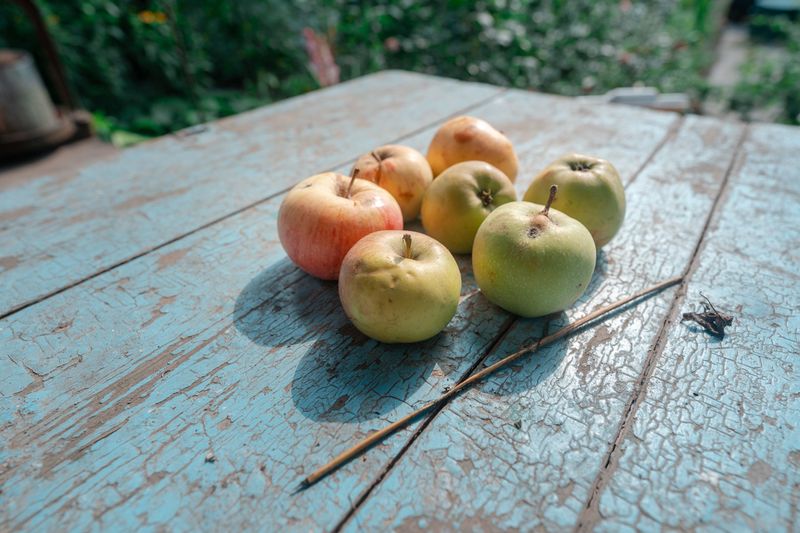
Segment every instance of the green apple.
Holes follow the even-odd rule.
[[[473,160],[485,161],[500,169],[513,183],[516,178],[518,170],[518,159],[512,144],[508,138],[485,121],[474,117],[466,116],[459,116],[445,122],[437,131],[429,146],[427,157],[435,177],[456,163]]]
[[[419,215],[421,203],[425,191],[433,179],[433,175],[429,164],[425,157],[415,149],[400,145],[386,145],[377,148],[369,153],[361,156],[354,165],[354,170],[359,169],[358,178],[370,180],[390,192],[397,201],[402,211],[405,222],[415,220]]]
[[[482,224],[475,238],[472,256],[473,271],[477,284],[488,300],[513,313],[526,317],[537,317],[560,311],[572,305],[585,291],[591,279],[595,265],[596,253],[594,242],[589,232],[580,222],[550,207],[556,195],[557,186],[552,186],[546,206],[525,202],[511,202],[498,207]]]
[[[376,340],[389,343],[407,343],[425,340],[439,333],[454,316],[459,300],[461,288],[461,275],[455,259],[443,245],[427,235],[409,231],[386,230],[369,234],[357,242],[344,258],[339,277],[339,297],[345,312],[357,329]]]
[[[594,157],[577,154],[569,154],[553,162],[535,177],[525,194],[523,200],[543,204],[547,199],[551,185],[557,185],[559,192],[558,197],[553,203],[553,207],[581,222],[590,232],[598,249],[610,241],[622,225],[626,209],[625,192],[618,173],[612,164],[605,160]]]
[[[453,253],[470,253],[475,235],[483,221],[497,206],[516,200],[516,191],[511,181],[500,169],[482,161],[467,161],[449,167],[432,182],[423,198],[421,213],[422,223],[426,233],[441,242]]]

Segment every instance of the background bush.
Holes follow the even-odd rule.
[[[665,91],[702,91],[702,71],[710,62],[710,40],[713,30],[709,14],[711,2],[698,0],[637,3],[614,0],[511,1],[385,2],[366,10],[346,2],[322,0],[332,15],[329,25],[335,29],[339,61],[348,77],[383,68],[398,68],[569,95],[604,92],[619,86],[628,86],[639,81],[657,86]],[[398,39],[398,52],[387,50],[386,39]]]
[[[383,0],[369,2],[341,0],[83,0],[77,1],[37,0],[60,50],[71,84],[84,106],[94,113],[101,133],[125,130],[144,135],[157,135],[317,88],[303,43],[302,30],[307,26],[329,39],[343,80],[389,67],[569,95],[603,93],[615,87],[644,83],[666,92],[685,91],[698,98],[708,90],[702,76],[710,63],[721,3],[708,0],[663,0],[644,2],[621,0]],[[17,7],[4,3],[0,5],[0,45],[39,51],[30,25]],[[749,105],[743,98],[736,103],[743,109]]]
[[[57,43],[72,86],[84,106],[97,114],[102,127],[127,129],[147,135],[156,135],[313,89],[317,86],[305,67],[306,57],[300,34],[301,14],[287,1],[171,1],[137,2],[117,0],[84,0],[73,2],[37,0]],[[32,27],[20,10],[4,2],[0,7],[0,45],[39,51]]]
[[[771,17],[759,16],[752,21],[751,28],[754,34],[759,35],[770,45],[784,48],[780,54],[770,53],[768,45],[754,48],[742,70],[742,78],[727,98],[731,109],[736,111],[744,118],[772,119],[789,124],[800,125],[800,21],[793,21],[784,17]]]

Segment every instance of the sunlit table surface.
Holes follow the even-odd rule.
[[[0,183],[0,531],[135,531],[496,530],[611,531],[677,529],[712,531],[797,531],[800,520],[800,128],[739,123],[611,105],[389,70],[154,140],[96,162]],[[626,185],[628,208],[622,232],[600,252],[591,287],[571,310],[545,319],[518,319],[488,302],[475,285],[468,256],[459,257],[464,291],[455,317],[442,334],[417,345],[382,345],[358,333],[341,310],[335,284],[308,277],[287,259],[276,236],[276,214],[285,192],[303,178],[327,169],[347,173],[356,157],[384,143],[401,143],[424,151],[438,125],[460,113],[485,118],[512,139],[520,158],[519,197],[535,174],[553,159],[573,150],[612,160]],[[294,492],[303,477],[360,439],[435,397],[471,373],[576,318],[655,282],[684,273],[686,281],[518,362],[427,415],[305,491]],[[722,341],[681,320],[682,313],[700,309],[701,292],[735,320]]]

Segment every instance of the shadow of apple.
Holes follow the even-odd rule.
[[[559,368],[566,354],[569,339],[561,339],[553,344],[525,355],[507,366],[499,370],[480,387],[481,392],[499,396],[514,395],[540,386],[549,376]],[[543,317],[530,319],[517,318],[502,341],[484,363],[487,367],[523,347],[529,345],[567,325],[568,321],[566,313],[562,312]]]
[[[254,277],[239,294],[235,303],[233,319],[237,329],[256,344],[278,348],[300,342],[314,334],[303,327],[306,322],[301,320],[305,315],[321,312],[326,309],[333,310],[338,303],[335,282],[322,281],[308,275],[295,266],[289,259],[284,257]]]
[[[584,293],[574,305],[579,305],[581,302],[589,300],[594,293],[598,291],[602,287],[607,275],[609,266],[613,261],[607,255],[603,249],[597,251],[595,268],[592,277],[586,290]]]
[[[234,326],[254,343],[270,348],[271,357],[286,356],[297,358],[291,392],[295,406],[308,418],[323,421],[355,422],[379,417],[409,399],[417,389],[427,383],[427,379],[436,367],[444,376],[452,371],[453,366],[446,342],[441,342],[442,334],[420,343],[401,345],[382,344],[367,337],[352,326],[340,306],[336,283],[317,279],[306,274],[285,258],[256,275],[238,295],[234,313]]]
[[[378,418],[392,411],[400,404],[410,402],[414,393],[424,386],[429,386],[427,379],[434,370],[440,348],[436,346],[436,337],[425,342],[400,345],[386,345],[365,337],[348,323],[320,334],[298,362],[292,382],[292,396],[295,406],[308,418],[319,421],[352,423]]]

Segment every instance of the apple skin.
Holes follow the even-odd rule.
[[[547,200],[550,186],[557,185],[559,193],[551,206],[583,223],[590,232],[598,249],[608,243],[622,226],[626,209],[625,192],[618,173],[612,164],[605,160],[579,154],[570,154],[557,159],[536,176],[523,197],[526,202],[543,203]]]
[[[550,209],[548,217],[542,214],[544,206],[521,201],[504,204],[489,215],[478,231],[473,248],[472,259],[474,275],[479,288],[490,301],[511,312],[524,317],[539,317],[568,308],[584,293],[591,279],[595,267],[596,251],[591,235],[580,222],[554,209]]]
[[[410,147],[399,145],[384,145],[367,154],[362,155],[354,165],[354,170],[359,169],[358,177],[374,182],[391,193],[399,204],[406,222],[415,220],[419,215],[420,208],[424,192],[433,180],[433,174],[427,159],[418,151]]]
[[[453,253],[471,253],[475,235],[483,221],[499,205],[516,200],[516,192],[513,184],[503,172],[488,163],[481,161],[468,161],[453,165],[437,177],[427,190],[423,199],[421,213],[422,223],[426,233],[441,242]]]
[[[310,176],[291,189],[281,204],[277,224],[280,241],[289,258],[300,268],[313,276],[327,280],[337,280],[343,258],[352,246],[366,235],[379,230],[403,228],[402,213],[398,204],[389,192],[366,180],[358,179],[353,180],[349,198],[345,195],[352,178],[331,172]]]
[[[478,160],[487,162],[500,169],[514,183],[518,172],[518,160],[512,144],[508,138],[485,121],[477,118],[466,116],[460,116],[449,120],[442,125],[436,133],[430,144],[427,154],[427,158],[436,177],[449,167],[462,161]]]
[[[379,231],[362,238],[345,256],[339,276],[339,297],[345,312],[357,329],[373,339],[388,343],[406,343],[423,341],[439,333],[453,317],[458,305],[461,288],[461,275],[456,261],[445,247],[429,236],[412,231]],[[406,257],[404,235],[410,235],[410,258]]]

